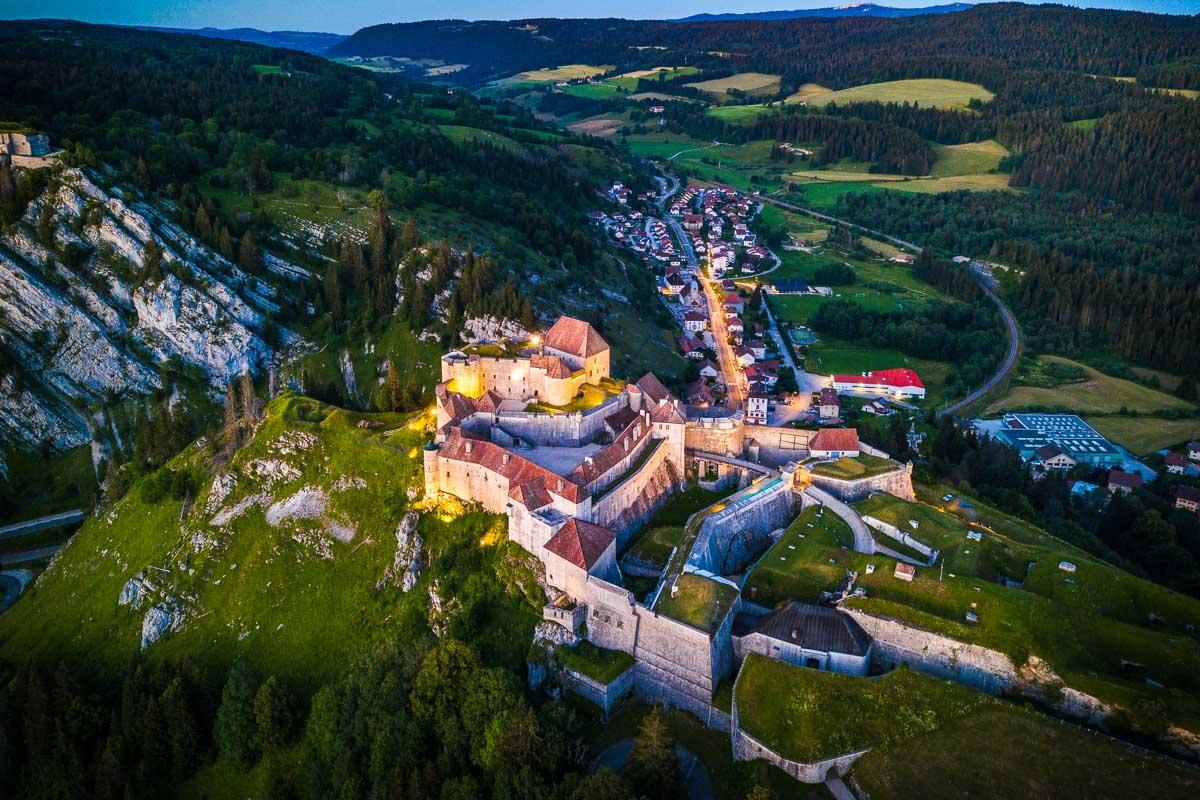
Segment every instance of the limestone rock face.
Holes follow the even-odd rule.
[[[144,650],[159,639],[166,633],[179,630],[182,625],[182,615],[178,610],[163,604],[157,604],[149,608],[143,620],[141,635],[141,649]]]
[[[423,538],[415,531],[419,518],[419,513],[410,510],[405,515],[398,527],[396,533],[397,544],[393,563],[387,569],[384,575],[376,585],[377,591],[389,585],[399,584],[401,591],[407,593],[416,585],[424,565]]]
[[[276,348],[263,337],[271,314],[279,309],[277,288],[248,274],[187,233],[172,220],[173,210],[154,207],[114,187],[107,187],[99,173],[64,168],[52,177],[46,190],[30,204],[22,220],[0,234],[0,337],[16,363],[0,380],[0,445],[32,448],[47,443],[57,452],[92,441],[94,422],[83,409],[117,399],[143,397],[161,386],[160,365],[170,359],[198,369],[215,396],[230,378],[247,368],[256,372],[276,359]],[[146,244],[153,239],[163,249],[161,279],[140,276]],[[273,256],[268,263],[269,275],[282,283],[308,273]],[[270,339],[281,348],[301,344],[298,335],[284,329]]]

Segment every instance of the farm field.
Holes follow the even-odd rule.
[[[813,83],[804,83],[796,91],[785,99],[785,103],[792,104],[811,101],[832,93],[833,90],[819,84]]]
[[[727,101],[733,99],[729,93],[731,89],[750,94],[768,94],[779,89],[780,76],[753,72],[744,72],[721,78],[687,84],[690,88],[695,88],[710,94],[719,102]]]
[[[995,95],[981,85],[946,79],[910,79],[867,84],[806,98],[810,104],[835,102],[841,105],[857,102],[916,103],[922,107],[951,108],[966,108],[969,101],[974,97],[988,103]]]
[[[603,114],[588,118],[566,125],[567,130],[577,134],[594,136],[598,138],[609,138],[617,134],[627,120],[621,116],[613,114]]]
[[[839,197],[846,194],[879,192],[885,190],[871,183],[822,181],[811,182],[789,182],[790,193],[785,198],[792,202],[799,202],[819,210],[832,210],[836,205]]]
[[[935,193],[962,189],[980,191],[1008,189],[1009,175],[995,171],[1008,150],[993,140],[957,145],[933,145],[938,157],[929,176],[918,177],[884,173],[873,173],[869,171],[870,164],[857,162],[826,165],[818,169],[796,169],[787,178],[805,185],[814,181],[869,184],[877,188],[924,193]]]
[[[1123,408],[1140,413],[1152,413],[1168,410],[1187,410],[1195,408],[1193,404],[1172,395],[1126,380],[1106,375],[1088,366],[1057,356],[1045,355],[1038,358],[1043,361],[1071,366],[1083,371],[1086,380],[1064,383],[1050,387],[1028,386],[1015,386],[1003,397],[990,404],[984,412],[986,416],[995,416],[1010,410],[1035,407],[1057,409],[1085,414],[1115,414]]]
[[[1200,726],[1200,704],[1195,695],[1199,681],[1200,643],[1182,634],[1185,625],[1200,617],[1200,601],[1173,592],[1094,560],[1047,534],[1044,545],[1024,542],[1033,536],[1022,528],[1016,540],[996,528],[986,531],[980,543],[966,538],[964,524],[957,539],[947,534],[941,565],[918,567],[913,582],[900,581],[893,576],[895,561],[887,556],[858,554],[848,549],[853,538],[838,520],[823,520],[812,507],[796,520],[745,580],[743,595],[767,607],[790,597],[811,603],[822,590],[836,589],[847,569],[856,571],[868,597],[848,599],[847,605],[874,614],[891,617],[949,637],[999,650],[1021,663],[1032,653],[1048,663],[1071,686],[1078,686],[1107,701],[1132,704],[1147,697],[1163,702],[1171,719]],[[1119,658],[1133,658],[1145,666],[1145,673],[1167,685],[1168,691],[1123,678]],[[1024,589],[1009,588],[994,581],[1000,575],[1024,579]],[[1147,623],[1148,607],[1168,621],[1160,630]],[[1067,558],[1078,566],[1073,576],[1063,573],[1056,565]],[[982,519],[1001,514],[983,504],[975,503]],[[969,625],[963,617],[973,604],[979,620]]]
[[[438,125],[439,130],[449,139],[456,144],[463,144],[475,140],[485,141],[498,147],[513,150],[521,149],[521,144],[504,135],[482,129],[465,126],[453,125]]]
[[[1200,439],[1200,417],[1170,419],[1142,416],[1111,415],[1084,417],[1086,422],[1111,441],[1120,445],[1136,455],[1146,455],[1185,442]]]
[[[558,67],[552,67],[522,72],[504,81],[521,81],[539,83],[545,83],[587,78],[599,75],[611,70],[612,66],[599,66],[584,64],[571,64]]]

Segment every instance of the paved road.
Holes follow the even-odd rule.
[[[977,275],[983,290],[997,306],[1004,320],[1008,333],[1009,343],[1005,358],[1000,367],[985,383],[962,399],[940,411],[938,415],[952,415],[970,405],[989,392],[1005,379],[1016,364],[1019,348],[1019,330],[1015,319],[1010,310],[995,291],[982,277]]]
[[[719,358],[719,365],[725,378],[726,388],[725,406],[733,408],[740,408],[744,406],[748,393],[748,388],[745,376],[736,359],[733,346],[729,344],[729,336],[722,299],[718,295],[714,287],[715,282],[701,273],[700,282],[704,288],[709,307],[711,326]]]
[[[984,277],[972,270],[982,289],[997,306],[1004,320],[1009,340],[1006,356],[998,370],[979,387],[964,398],[937,413],[951,415],[975,402],[994,388],[1005,379],[1015,365],[1019,348],[1019,330],[1015,318],[1010,310]],[[801,213],[826,221],[850,227],[914,252],[918,252],[922,249],[916,244],[831,216],[766,196],[763,199],[783,208]]]
[[[0,539],[24,535],[83,521],[85,517],[84,513],[79,509],[44,516],[39,518],[17,523],[0,528]]]
[[[66,542],[17,553],[0,554],[0,564],[7,565],[22,563],[39,560],[53,555],[64,547]]]
[[[809,373],[798,366],[792,356],[792,350],[789,346],[770,308],[769,302],[763,304],[769,323],[769,331],[777,346],[777,350],[780,354],[785,365],[792,369],[795,375],[799,393],[803,396],[827,387],[830,383],[829,379],[824,376]]]
[[[854,536],[854,551],[867,554],[872,554],[876,551],[874,539],[869,530],[857,513],[849,506],[831,494],[815,486],[810,486],[803,490],[811,498],[824,505],[845,521],[850,528]]]

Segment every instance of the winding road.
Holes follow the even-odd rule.
[[[1006,327],[1009,341],[1005,358],[997,371],[980,386],[965,397],[934,414],[938,416],[956,413],[966,408],[988,393],[1007,378],[1016,363],[1020,344],[1020,332],[1014,316],[985,276],[972,269],[972,273],[978,281],[982,290],[999,309]],[[853,228],[902,248],[916,252],[922,249],[916,244],[825,214],[785,202],[766,195],[764,200],[780,207],[810,216],[825,221]]]
[[[852,531],[854,538],[853,551],[870,555],[876,552],[876,543],[868,528],[854,509],[830,493],[811,484],[803,490],[804,494],[828,508],[845,522]]]

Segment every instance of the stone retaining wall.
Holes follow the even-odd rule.
[[[496,423],[511,435],[540,446],[578,447],[594,441],[601,432],[607,417],[628,405],[627,395],[621,394],[609,399],[599,406],[584,412],[553,414],[501,410],[496,415]]]
[[[894,540],[925,556],[927,563],[931,563],[936,550],[921,542],[905,531],[896,526],[866,514],[862,519],[867,526],[884,534]]]
[[[851,615],[874,640],[872,648],[872,664],[878,670],[887,670],[902,664],[906,664],[922,673],[949,680],[991,694],[999,694],[1012,688],[1017,673],[1009,657],[998,651],[962,642],[853,609],[843,607],[843,611]]]
[[[738,501],[737,494],[730,498],[730,506],[707,517],[703,522],[687,562],[688,568],[721,575],[736,573],[764,549],[769,542],[769,533],[789,522],[793,509],[793,492],[789,481],[781,478],[776,485],[750,498]]]
[[[872,493],[881,492],[891,494],[905,500],[912,501],[916,500],[911,480],[912,464],[910,463],[893,471],[870,477],[853,480],[845,480],[811,473],[812,483],[839,498],[844,502],[851,503],[867,499]]]
[[[655,440],[653,445],[656,449],[639,468],[636,472],[610,488],[597,500],[593,500],[590,521],[616,531],[618,535],[617,544],[618,549],[623,548],[634,533],[663,505],[676,490],[682,487],[682,481],[669,460],[670,449],[664,440]]]
[[[561,677],[564,687],[578,694],[599,706],[607,716],[621,699],[629,693],[634,687],[637,664],[635,664],[623,672],[607,685],[601,683],[581,673],[568,669],[563,670]]]

